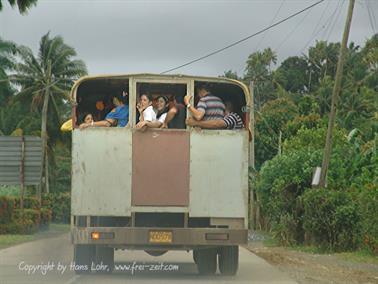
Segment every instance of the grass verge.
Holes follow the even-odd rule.
[[[70,226],[69,224],[57,224],[53,223],[52,225],[51,223],[48,230],[41,231],[36,233],[37,234],[29,235],[24,235],[12,234],[0,235],[0,249],[1,249],[13,246],[19,244],[44,238],[57,236],[63,233],[69,232]]]

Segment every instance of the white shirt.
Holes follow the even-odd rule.
[[[162,123],[162,125],[165,121],[167,115],[167,111],[166,113],[163,113],[158,119],[158,121]]]
[[[151,122],[156,121],[156,114],[152,106],[147,107],[143,112],[143,115],[144,121],[148,121]]]

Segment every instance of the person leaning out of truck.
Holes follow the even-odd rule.
[[[205,129],[228,129],[232,130],[243,129],[244,127],[243,121],[239,114],[235,113],[234,107],[231,101],[226,101],[225,104],[225,117],[222,119],[218,119],[202,121],[198,121],[190,117],[186,119],[186,123],[188,126],[204,128]]]
[[[117,94],[113,96],[112,101],[115,106],[106,116],[104,120],[98,121],[93,121],[89,123],[85,122],[80,125],[79,128],[82,129],[89,127],[113,127],[111,126],[125,127],[128,123],[129,112],[128,97],[128,93],[123,91],[122,93]]]
[[[191,105],[190,101],[192,96],[187,94],[184,98],[184,103],[194,119],[198,121],[205,120],[210,120],[223,119],[225,110],[225,106],[220,98],[211,94],[209,90],[206,86],[200,86],[197,90],[197,94],[200,99],[199,100],[196,108],[192,105]]]
[[[158,122],[157,124],[157,118],[156,113],[152,105],[152,96],[148,94],[142,94],[137,105],[137,108],[139,112],[139,121],[136,125],[136,129],[144,130],[149,127],[153,128],[157,128],[160,127]]]
[[[185,127],[186,107],[181,103],[177,101],[175,96],[171,94],[171,98],[168,104],[168,111],[162,126],[160,127],[162,128],[181,129],[185,129]]]

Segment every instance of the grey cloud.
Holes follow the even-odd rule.
[[[263,28],[269,24],[281,3],[279,0],[275,1],[44,1],[40,0],[36,7],[32,8],[27,16],[22,16],[7,6],[0,14],[0,36],[31,47],[35,51],[41,36],[50,30],[52,35],[62,35],[67,43],[76,48],[79,57],[86,61],[90,73],[159,72],[180,65],[231,43]],[[298,54],[308,41],[319,19],[324,11],[323,23],[332,14],[338,4],[336,0],[330,0],[327,11],[326,2],[312,9],[303,20],[304,14],[297,17],[269,31],[259,46],[262,49],[269,46],[273,48],[277,47],[298,24],[300,26],[296,30],[277,51],[279,60]],[[249,54],[253,52],[262,37],[258,36],[228,50],[174,72],[217,76],[229,69],[236,70],[239,74],[243,72],[245,62]],[[366,11],[366,1],[357,1],[350,39],[360,45],[373,34]],[[316,1],[288,1],[284,2],[276,21]],[[328,40],[340,40],[348,3],[344,3],[339,17]],[[373,13],[378,17],[378,1],[368,2],[370,8],[377,8]],[[326,29],[324,28],[317,39],[321,39]]]

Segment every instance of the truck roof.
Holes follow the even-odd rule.
[[[250,107],[251,102],[249,90],[247,86],[242,82],[237,80],[221,77],[215,77],[201,76],[178,74],[164,74],[142,73],[131,73],[129,74],[106,74],[90,75],[84,76],[77,80],[74,84],[71,90],[71,98],[76,102],[76,92],[81,83],[88,81],[100,79],[127,79],[131,78],[160,79],[169,79],[173,80],[183,78],[191,80],[207,82],[212,83],[227,83],[239,86],[243,91],[245,96],[246,104]]]

